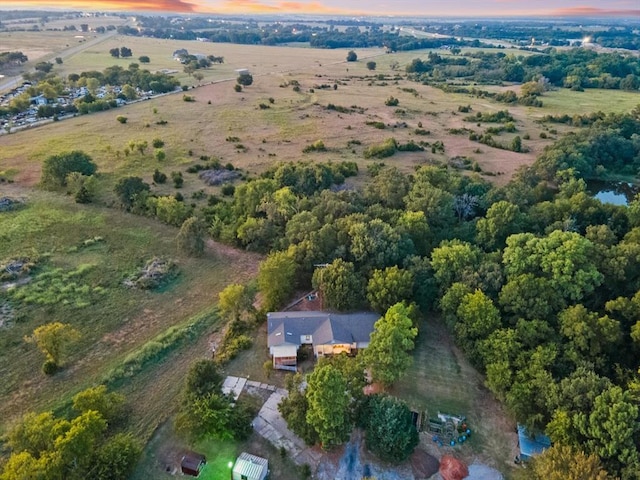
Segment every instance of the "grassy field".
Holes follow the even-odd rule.
[[[502,407],[483,385],[483,378],[466,360],[461,352],[455,347],[449,334],[437,319],[432,319],[421,326],[420,334],[416,342],[413,365],[402,379],[394,385],[391,393],[405,400],[415,411],[426,411],[430,417],[435,418],[439,412],[466,416],[469,427],[472,431],[472,436],[469,442],[455,448],[455,454],[470,463],[476,460],[494,467],[506,474],[512,471],[517,441],[515,433],[515,423],[508,418]],[[420,440],[432,446],[431,435],[425,434]]]
[[[578,92],[567,89],[559,89],[557,90],[545,93],[543,99],[544,105],[540,112],[536,109],[532,109],[531,114],[534,116],[539,113],[548,114],[566,114],[571,115],[602,111],[606,113],[621,113],[628,112],[636,106],[640,104],[640,94],[633,92],[617,90],[611,90],[589,89],[582,92]]]
[[[540,133],[545,129],[534,120],[548,114],[581,113],[595,109],[627,111],[640,101],[638,93],[590,90],[576,93],[565,89],[545,93],[542,108],[505,105],[463,94],[447,94],[438,89],[404,80],[396,80],[390,63],[398,61],[401,72],[413,57],[426,56],[428,50],[387,54],[378,49],[358,50],[360,61],[345,63],[345,50],[319,50],[306,48],[250,46],[115,36],[72,56],[56,69],[63,74],[118,64],[126,67],[131,59],[114,59],[108,53],[109,48],[125,44],[134,51],[133,59],[145,54],[151,58],[150,70],[175,69],[184,83],[198,83],[181,71],[182,66],[170,56],[175,49],[186,48],[191,52],[225,56],[225,63],[205,70],[204,85],[189,92],[197,101],[185,104],[181,94],[168,95],[113,110],[67,120],[37,129],[37,133],[23,132],[0,137],[0,170],[12,170],[17,182],[31,185],[38,181],[40,162],[49,154],[79,148],[94,156],[104,174],[105,191],[109,191],[119,176],[133,174],[143,176],[148,182],[154,169],[183,171],[201,155],[212,155],[254,174],[277,161],[315,160],[354,160],[364,169],[371,162],[363,159],[362,152],[369,145],[393,136],[399,141],[443,141],[445,154],[426,152],[398,154],[387,161],[409,170],[422,163],[464,157],[476,161],[495,183],[505,183],[520,165],[529,163],[555,138],[540,139]],[[529,153],[517,153],[485,146],[468,140],[468,133],[452,134],[451,129],[469,129],[480,133],[490,125],[463,121],[465,115],[457,112],[460,105],[470,105],[473,112],[508,109],[516,119],[517,135],[531,137],[523,142]],[[126,157],[123,152],[130,141],[144,140],[150,143],[156,137],[166,142],[167,160],[161,163],[154,160],[151,146],[143,156],[137,153]],[[254,76],[254,84],[237,94],[233,89],[236,68],[249,68]],[[193,175],[186,175],[184,191],[188,195],[203,188],[208,193],[217,193],[216,189],[203,186]],[[302,154],[305,145],[322,139],[328,147],[328,152]],[[362,110],[346,113],[325,110],[329,103],[348,108],[358,105]],[[384,98],[396,96],[401,101],[397,108],[384,106]],[[379,64],[376,72],[367,71],[365,59],[371,57]],[[366,122],[382,122],[389,126],[384,131],[373,128]],[[127,124],[121,126],[114,118],[120,114],[129,118]],[[507,145],[513,135],[502,134],[496,140]],[[300,82],[300,93],[292,90],[291,81]],[[420,136],[414,133],[417,128],[428,131],[430,135]],[[162,194],[173,192],[170,186],[157,189]],[[517,87],[490,87],[494,92]],[[226,142],[229,136],[240,138],[239,142]],[[361,145],[347,145],[352,140],[360,141]],[[261,103],[269,109],[259,109]]]
[[[41,260],[30,283],[16,288],[27,293],[26,299],[18,300],[9,293],[2,294],[15,309],[15,318],[0,330],[0,374],[3,380],[0,390],[0,417],[3,429],[27,410],[63,409],[72,395],[103,380],[126,393],[135,419],[134,431],[143,438],[148,437],[159,422],[170,414],[185,373],[193,359],[208,355],[208,335],[220,327],[213,308],[218,292],[231,281],[247,281],[254,273],[260,258],[213,245],[204,258],[196,259],[181,256],[176,251],[174,240],[177,231],[151,220],[97,207],[78,206],[69,199],[52,194],[2,187],[2,193],[27,196],[27,207],[0,216],[0,261],[27,255]],[[81,339],[70,353],[63,371],[54,377],[46,377],[38,371],[44,357],[32,346],[21,340],[37,326],[55,320],[67,322],[80,331]],[[144,291],[125,288],[121,282],[153,256],[172,258],[177,262],[180,273],[176,280],[160,291]],[[148,342],[162,339],[167,342],[162,354],[148,357],[135,366],[135,380],[112,373],[127,357],[140,359],[149,351]],[[189,335],[174,341],[171,334],[193,322],[197,323]],[[61,274],[77,270],[80,265],[88,270],[68,281]],[[39,274],[57,272],[50,282],[39,282]],[[85,248],[83,242],[97,237],[101,239]],[[46,303],[38,303],[37,298],[43,298]]]

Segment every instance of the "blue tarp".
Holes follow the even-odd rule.
[[[523,425],[518,424],[517,428],[520,450],[520,457],[522,460],[526,460],[542,452],[551,446],[551,440],[543,434],[531,435],[529,433]]]

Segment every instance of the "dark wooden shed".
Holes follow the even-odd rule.
[[[195,452],[188,452],[182,457],[181,464],[181,470],[184,475],[189,475],[194,477],[198,477],[202,468],[206,463],[206,457],[202,455]]]

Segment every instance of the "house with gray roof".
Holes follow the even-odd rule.
[[[315,358],[343,353],[352,354],[369,345],[370,336],[374,329],[375,322],[381,317],[377,314],[369,312],[346,314],[339,314],[316,311],[289,311],[285,312],[271,312],[267,314],[268,334],[268,347],[273,360],[273,368],[278,369],[296,371],[297,365],[297,351],[303,345],[312,345]]]

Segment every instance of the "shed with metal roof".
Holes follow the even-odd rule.
[[[233,480],[263,480],[267,477],[268,471],[268,460],[245,452],[242,452],[238,457],[233,467],[232,474]]]

